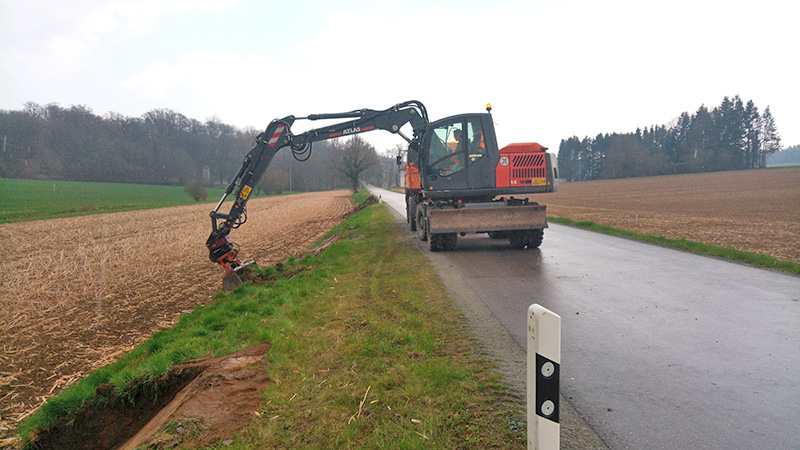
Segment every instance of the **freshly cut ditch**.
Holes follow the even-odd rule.
[[[264,356],[271,346],[268,342],[246,348],[230,355],[194,360],[173,366],[164,376],[156,380],[134,382],[120,395],[114,394],[112,385],[98,385],[95,397],[72,416],[61,418],[51,427],[38,433],[35,446],[40,449],[63,449],[130,450],[144,446],[149,449],[172,448],[180,444],[195,447],[207,446],[228,438],[238,429],[247,425],[263,403],[261,393],[269,382]]]

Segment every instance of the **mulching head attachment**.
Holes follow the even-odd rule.
[[[243,284],[239,275],[241,271],[255,261],[243,262],[238,258],[238,249],[231,241],[230,237],[227,235],[220,237],[212,234],[207,244],[210,254],[209,254],[211,261],[217,263],[226,270],[226,274],[223,278],[222,285],[223,290],[230,291]]]
[[[222,286],[223,290],[228,291],[233,291],[236,287],[240,286],[244,283],[239,275],[244,275],[244,272],[248,271],[247,266],[248,266],[256,261],[248,261],[250,262],[242,263],[233,269],[229,269],[225,275],[222,280]]]

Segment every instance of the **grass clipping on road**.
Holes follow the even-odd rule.
[[[323,252],[297,260],[291,259],[279,270],[265,269],[264,284],[247,284],[230,293],[220,293],[214,301],[183,317],[174,328],[158,333],[124,358],[98,371],[48,402],[19,428],[24,439],[34,439],[37,431],[89,402],[101,407],[106,400],[94,396],[97,385],[112,383],[118,396],[126,396],[126,387],[150,379],[156,384],[172,365],[189,359],[227,354],[264,341],[273,344],[266,357],[269,386],[262,394],[264,403],[248,425],[225,442],[225,449],[282,448],[518,448],[524,441],[522,400],[510,398],[500,376],[475,348],[462,317],[449,300],[439,280],[424,257],[399,230],[384,205],[374,205],[357,212],[330,233],[340,237]],[[277,272],[292,274],[288,277],[270,276]]]

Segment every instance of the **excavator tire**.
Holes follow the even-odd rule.
[[[416,215],[416,201],[414,197],[409,197],[407,194],[406,198],[407,210],[407,215],[408,221],[410,225],[410,231],[414,232],[417,231],[417,223],[418,223]]]
[[[511,247],[517,249],[529,248],[528,249],[538,248],[541,244],[543,240],[543,229],[532,229],[530,230],[516,230],[509,232],[509,236],[508,236]]]
[[[533,230],[530,230],[531,234],[531,238],[528,244],[528,248],[536,248],[540,247],[543,241],[543,237],[544,231],[543,229],[537,229]]]
[[[416,215],[416,231],[418,239],[423,242],[428,240],[427,225],[424,217],[422,212],[418,211]]]
[[[429,242],[430,250],[435,252],[438,251],[446,251],[455,250],[457,243],[457,233],[434,233],[429,236]]]
[[[444,234],[438,233],[434,233],[429,236],[429,248],[431,252],[436,252],[444,250]]]
[[[444,242],[444,251],[451,251],[456,248],[458,235],[457,233],[446,233],[443,238]]]

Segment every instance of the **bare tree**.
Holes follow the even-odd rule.
[[[349,182],[354,192],[357,192],[359,188],[359,178],[363,172],[377,163],[379,159],[374,147],[368,143],[362,138],[356,135],[349,140],[343,142],[333,141],[333,145],[335,156],[333,165],[335,169],[343,175]]]

